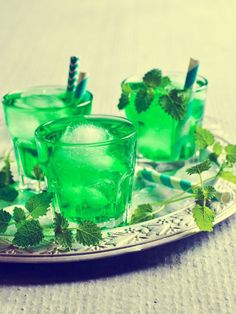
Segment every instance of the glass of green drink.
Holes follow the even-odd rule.
[[[89,220],[99,224],[105,227],[114,227],[126,221],[127,217],[127,210],[131,201],[131,195],[135,161],[136,139],[136,133],[133,124],[129,121],[123,118],[107,115],[93,115],[89,116],[81,116],[64,118],[45,123],[36,130],[35,134],[39,157],[40,164],[46,176],[48,189],[54,196],[53,206],[56,211],[60,211],[63,216],[72,222],[79,222],[85,220]]]
[[[183,90],[186,74],[181,72],[168,72],[163,75],[159,69],[152,70],[145,74],[143,78],[140,76],[128,78],[122,82],[122,94],[118,106],[119,109],[124,109],[126,115],[134,124],[137,130],[137,145],[140,159],[163,163],[173,164],[177,162],[191,158],[195,154],[194,132],[197,124],[201,124],[203,119],[207,88],[208,82],[203,76],[198,76],[192,88]]]
[[[35,170],[38,163],[38,156],[34,136],[35,129],[44,122],[54,119],[73,115],[84,114],[89,114],[91,110],[93,95],[87,91],[81,99],[77,99],[66,93],[66,88],[62,86],[41,86],[39,87],[34,87],[19,91],[16,91],[9,93],[3,97],[3,104],[6,123],[13,142],[17,164],[20,183],[20,188],[38,188],[35,184]]]

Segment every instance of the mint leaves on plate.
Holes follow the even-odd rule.
[[[173,198],[168,199],[158,202],[154,202],[151,204],[141,204],[135,209],[131,218],[131,223],[139,223],[151,219],[169,204],[172,203],[178,202],[184,199],[193,199],[194,203],[193,212],[193,216],[197,225],[201,231],[212,231],[215,217],[216,215],[215,211],[211,207],[212,202],[216,199],[217,193],[214,186],[209,185],[202,179],[202,173],[209,170],[214,164],[219,168],[211,180],[221,178],[230,182],[236,184],[236,174],[234,174],[234,169],[236,161],[236,145],[229,144],[224,147],[221,143],[217,142],[213,134],[208,130],[199,126],[195,129],[195,142],[199,150],[207,149],[211,151],[208,158],[202,162],[195,165],[187,169],[186,171],[188,175],[197,175],[199,178],[199,182],[193,189],[193,193],[188,195],[184,192],[181,192]]]

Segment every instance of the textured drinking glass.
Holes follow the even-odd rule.
[[[190,99],[188,96],[187,111],[186,118],[182,120],[178,121],[174,119],[162,109],[159,103],[159,99],[163,94],[163,89],[158,87],[155,90],[154,98],[149,108],[141,113],[137,112],[135,105],[135,98],[142,85],[141,81],[142,81],[141,77],[132,77],[122,82],[122,85],[126,84],[130,86],[132,91],[129,103],[125,108],[126,116],[135,124],[137,131],[137,142],[139,157],[158,162],[172,162],[189,159],[195,153],[194,132],[197,124],[201,124],[203,119],[208,81],[203,77],[198,75],[196,82],[193,87],[192,93]],[[168,73],[164,73],[171,79],[171,83],[170,87],[181,89],[184,85],[186,74],[178,72],[176,73]]]
[[[65,87],[57,86],[44,86],[40,87],[33,87],[20,91],[16,91],[9,93],[3,97],[3,104],[6,123],[13,142],[21,188],[29,187],[35,178],[33,169],[38,163],[38,158],[34,136],[35,129],[44,122],[54,119],[73,115],[84,114],[89,114],[91,110],[93,95],[87,91],[83,98],[79,100],[68,96]]]
[[[106,227],[114,227],[126,221],[127,217],[127,213],[131,200],[132,186],[135,162],[136,140],[135,128],[131,122],[123,118],[112,116],[93,115],[87,116],[70,117],[49,122],[42,125],[35,132],[40,164],[45,174],[47,180],[48,190],[54,194],[54,209],[61,212],[64,217],[73,222],[79,222],[85,220],[89,220]]]

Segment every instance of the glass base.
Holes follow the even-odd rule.
[[[96,224],[101,228],[104,229],[110,229],[121,226],[125,225],[127,221],[127,215],[126,211],[123,215],[116,219],[111,219],[108,221]]]
[[[19,190],[23,191],[26,190],[31,190],[37,192],[43,191],[46,190],[46,185],[45,181],[39,181],[29,178],[28,178],[24,176],[20,176],[19,179]]]

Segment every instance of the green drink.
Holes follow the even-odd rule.
[[[3,97],[3,104],[7,126],[13,141],[21,187],[26,187],[27,182],[31,182],[35,177],[34,172],[34,168],[38,163],[38,157],[34,137],[34,131],[39,125],[47,121],[72,115],[84,114],[88,114],[91,112],[92,100],[92,94],[88,92],[84,95],[82,99],[77,99],[70,94],[68,95],[64,87],[56,86],[44,86],[42,87],[34,87],[21,91],[11,92]]]
[[[84,220],[90,220],[96,223],[109,227],[113,227],[120,224],[126,220],[127,212],[131,199],[132,184],[134,171],[135,157],[136,134],[134,126],[127,120],[122,118],[107,116],[92,115],[90,116],[84,116],[65,118],[46,123],[39,127],[35,133],[39,156],[40,163],[46,176],[49,190],[55,195],[54,204],[55,209],[60,211],[68,220],[76,222]]]
[[[122,95],[118,107],[125,110],[126,116],[136,125],[138,140],[138,147],[139,157],[158,162],[173,162],[187,159],[193,156],[195,151],[194,136],[194,132],[196,125],[202,121],[204,112],[207,82],[204,78],[199,76],[192,90],[183,90],[185,75],[184,73],[167,73],[168,76],[163,76],[159,70],[159,76],[150,78],[150,72],[157,74],[157,70],[148,72],[144,77],[143,80],[139,77],[132,77],[122,82]]]

